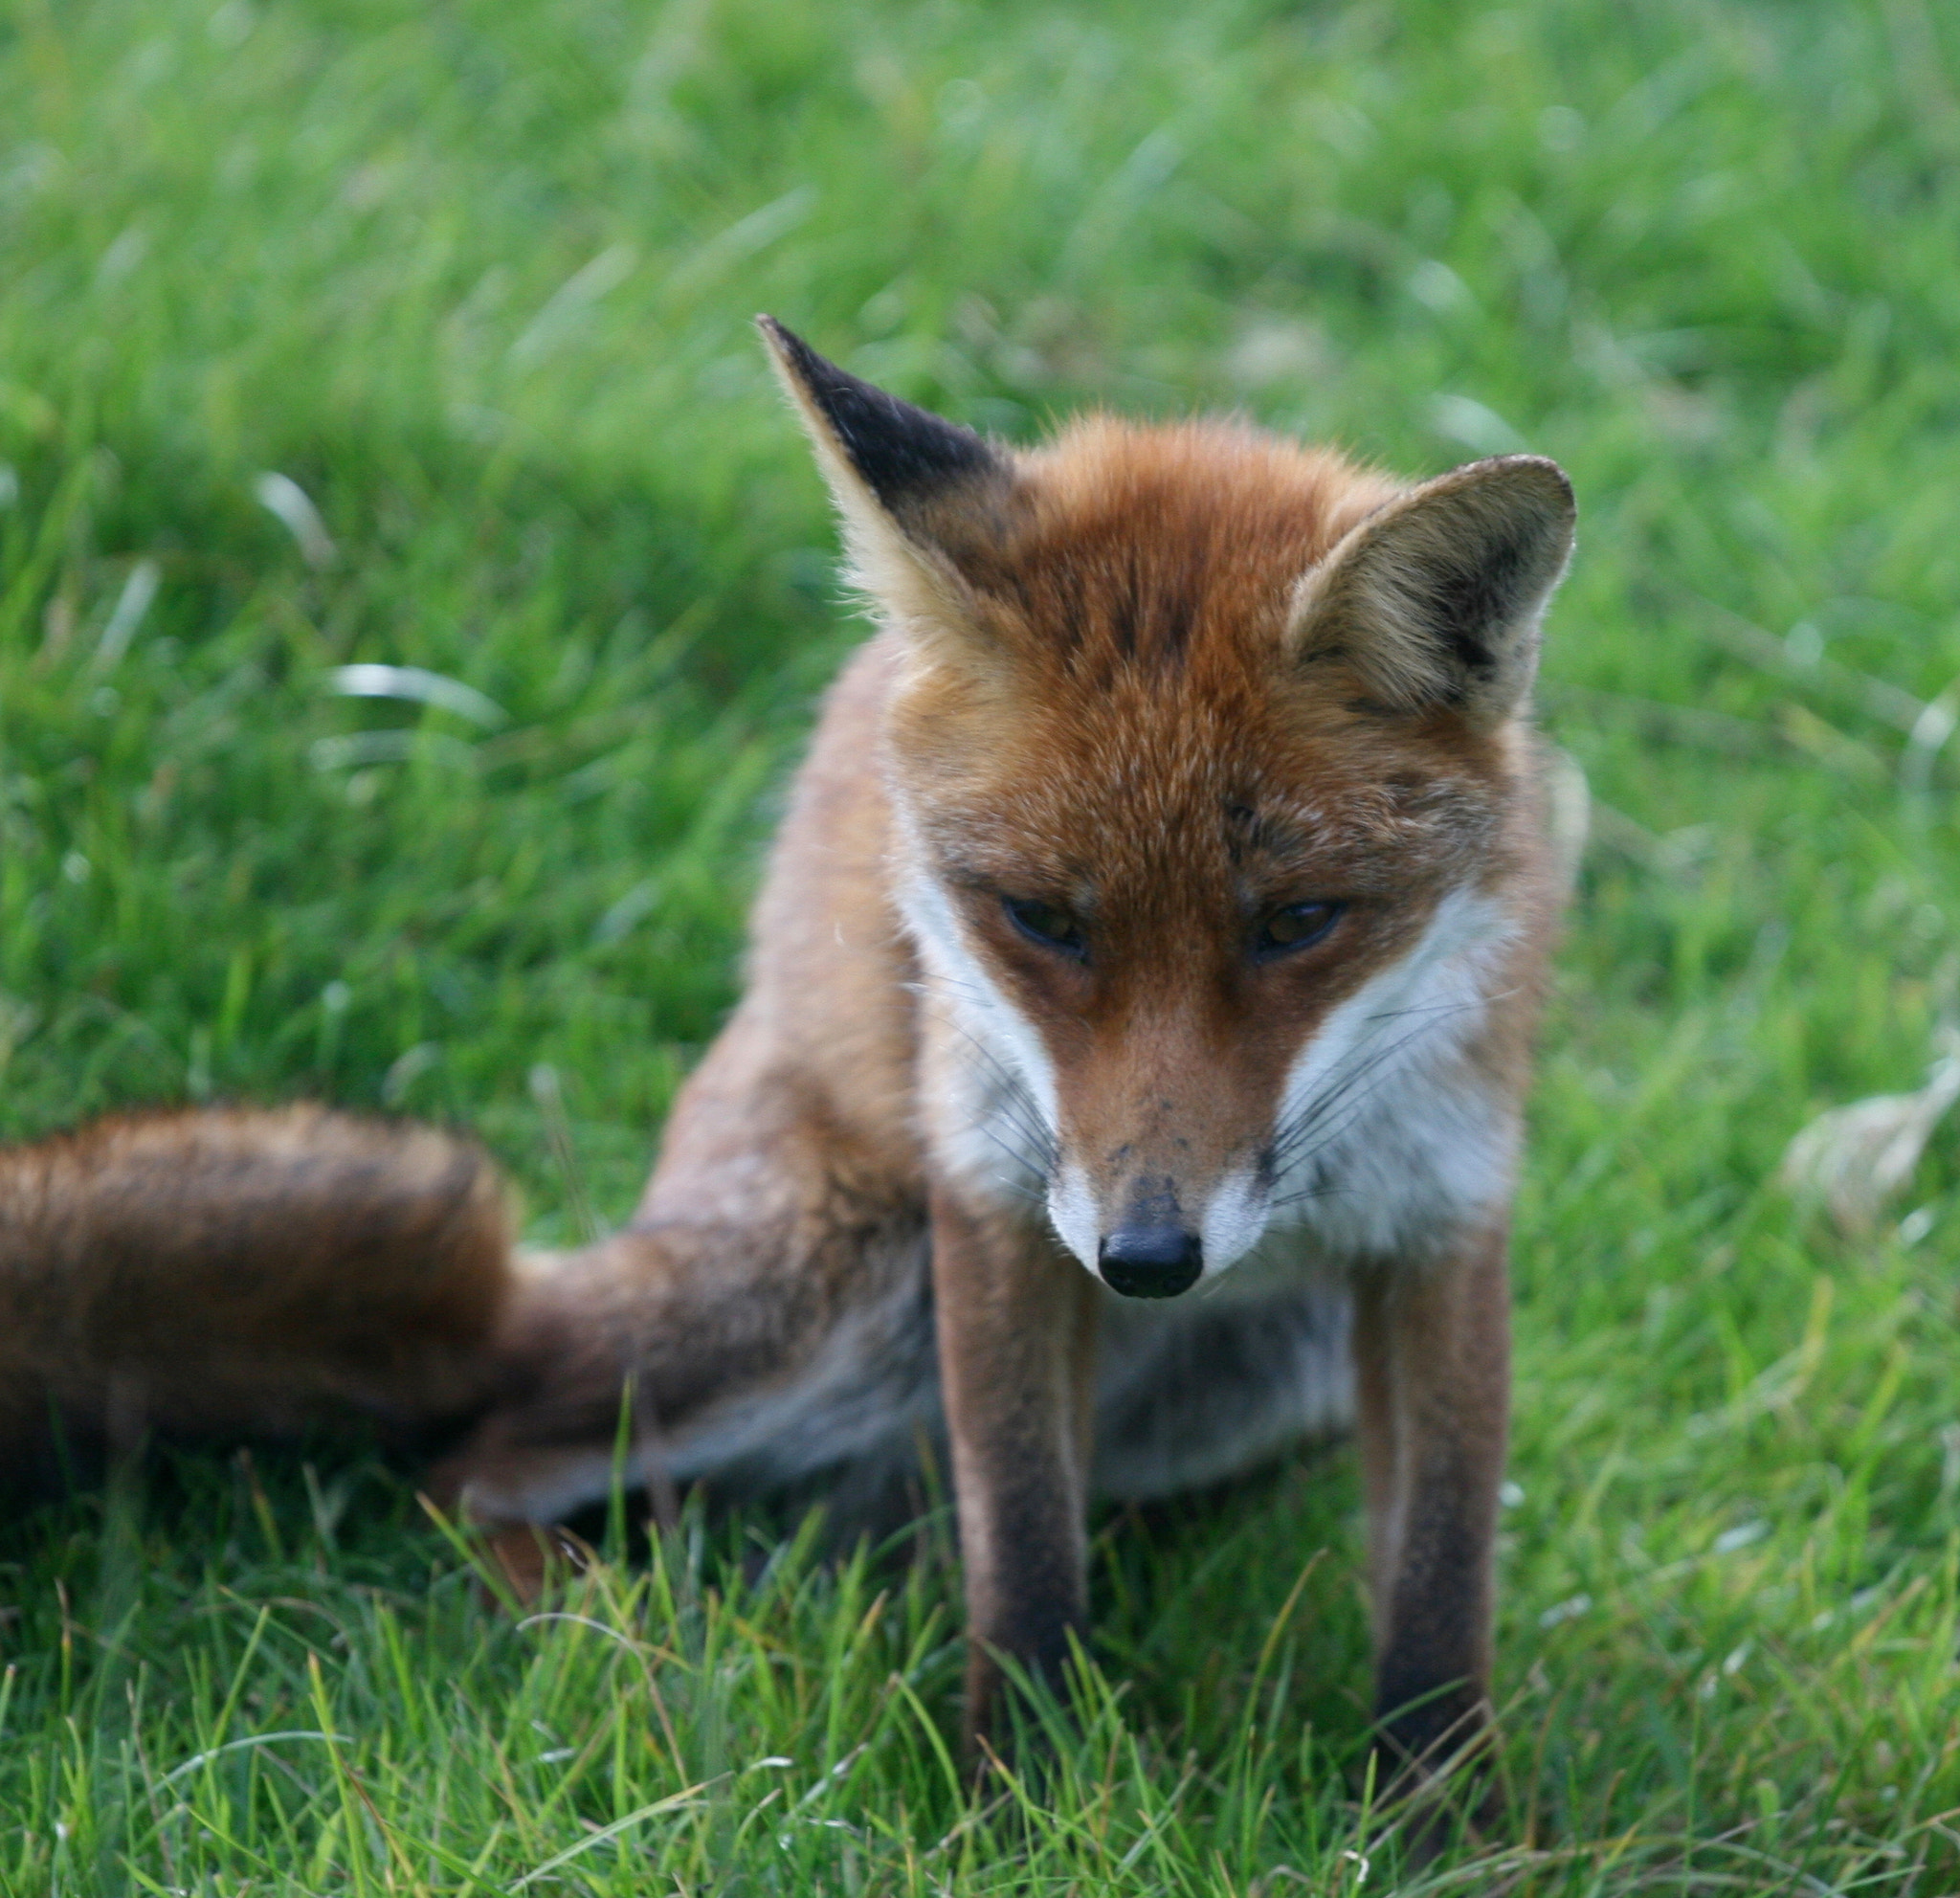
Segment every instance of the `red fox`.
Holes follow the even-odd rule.
[[[903,1473],[936,1433],[949,1451],[968,1605],[969,1729],[998,1721],[1005,1661],[1056,1680],[1085,1618],[1085,1513],[1092,1497],[1146,1498],[1231,1475],[1302,1438],[1359,1427],[1383,1745],[1415,1769],[1477,1742],[1488,1714],[1494,1525],[1508,1412],[1506,1234],[1532,1029],[1564,882],[1548,822],[1546,763],[1527,718],[1542,617],[1572,546],[1572,492],[1553,462],[1523,455],[1478,462],[1414,487],[1231,422],[1146,427],[1092,415],[1030,452],[989,441],[858,381],[767,318],[763,333],[835,498],[855,582],[880,626],[833,689],[768,865],[740,1006],[675,1105],[653,1180],[628,1226],[587,1250],[510,1263],[489,1177],[469,1149],[331,1119],[170,1120],[9,1157],[0,1172],[0,1327],[70,1273],[103,1317],[145,1273],[205,1272],[206,1248],[294,1288],[266,1298],[269,1329],[309,1298],[368,1326],[332,1369],[281,1343],[273,1385],[400,1416],[481,1411],[444,1478],[479,1520],[548,1524],[608,1490],[626,1389],[632,1392],[629,1478],[744,1495],[815,1488],[862,1497]],[[121,1184],[125,1144],[173,1147],[178,1179],[134,1194]],[[64,1234],[47,1242],[14,1180],[56,1175]],[[101,1360],[67,1378],[95,1403],[117,1379]],[[153,1403],[156,1373],[124,1364],[123,1383]]]

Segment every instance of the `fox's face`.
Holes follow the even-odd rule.
[[[1463,1117],[1462,1166],[1500,1175],[1506,1162],[1459,1105],[1477,1082],[1466,1049],[1525,917],[1516,895],[1538,837],[1521,714],[1535,659],[1537,622],[1570,547],[1570,492],[1553,464],[1526,458],[1479,464],[1413,491],[1248,431],[1202,425],[1149,431],[1092,420],[1034,454],[1011,454],[855,381],[773,327],[769,336],[839,498],[859,579],[906,645],[906,669],[892,702],[885,769],[900,829],[897,895],[928,973],[926,1005],[941,1011],[964,1053],[969,1170],[1039,1195],[1062,1242],[1120,1293],[1172,1295],[1244,1255],[1276,1217],[1300,1216],[1325,1188],[1327,1157],[1367,1127],[1376,1173],[1393,1167],[1398,1129],[1369,1119],[1389,1077],[1434,1076],[1405,1113]],[[1510,1182],[1493,1175],[1469,1195],[1499,1200]]]

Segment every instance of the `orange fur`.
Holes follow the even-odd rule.
[[[151,1430],[178,1437],[286,1434],[357,1416],[392,1434],[467,1418],[487,1396],[492,1344],[508,1289],[509,1219],[502,1188],[479,1149],[432,1130],[298,1107],[270,1112],[218,1111],[125,1117],[0,1155],[0,1489],[47,1479],[62,1454],[131,1447]]]

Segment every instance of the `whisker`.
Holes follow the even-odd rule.
[[[1375,1047],[1371,1040],[1362,1042],[1332,1068],[1322,1087],[1277,1135],[1272,1148],[1275,1166],[1292,1157],[1303,1142],[1319,1131],[1329,1115],[1349,1096],[1352,1088],[1422,1037],[1431,1024],[1423,1023],[1383,1047]]]
[[[1316,1125],[1322,1135],[1304,1155],[1309,1161],[1335,1146],[1360,1120],[1369,1101],[1389,1076],[1377,1073],[1374,1080],[1357,1093],[1355,1085],[1348,1086],[1328,1108],[1348,1103],[1348,1110],[1330,1127],[1325,1125],[1329,1114],[1321,1115]],[[1300,1189],[1273,1202],[1274,1210],[1312,1197],[1325,1196],[1342,1189],[1325,1181]],[[1287,1159],[1289,1167],[1301,1157],[1297,1151]]]
[[[1274,1170],[1284,1171],[1317,1135],[1322,1148],[1351,1128],[1361,1106],[1387,1077],[1380,1072],[1386,1063],[1425,1036],[1438,1018],[1484,1006],[1493,998],[1481,995],[1461,1002],[1414,1006],[1383,1013],[1370,1020],[1392,1020],[1418,1015],[1430,1017],[1384,1048],[1373,1047],[1375,1037],[1366,1038],[1337,1063],[1322,1088],[1277,1135],[1272,1150]],[[1326,1128],[1330,1116],[1351,1101],[1353,1107],[1331,1132]],[[1354,1089],[1371,1075],[1374,1082],[1357,1097]]]
[[[1052,1171],[1051,1165],[1043,1163],[1043,1157],[1038,1150],[1018,1147],[1005,1138],[995,1128],[989,1116],[975,1116],[970,1124],[1025,1172],[1035,1173],[1045,1181]],[[1004,1116],[1014,1131],[1027,1139],[1027,1130],[1010,1116]]]
[[[1508,990],[1477,995],[1469,1000],[1409,1005],[1402,1008],[1382,1011],[1363,1018],[1371,1021],[1390,1020],[1412,1015],[1426,1014],[1450,1014],[1472,1008],[1484,1006],[1506,999],[1521,992],[1514,987]]]
[[[1351,1126],[1355,1115],[1393,1071],[1388,1064],[1417,1038],[1412,1035],[1377,1052],[1367,1063],[1341,1077],[1339,1085],[1329,1087],[1315,1099],[1311,1112],[1303,1116],[1273,1149],[1273,1166],[1280,1171],[1293,1164],[1305,1151],[1323,1148]],[[1338,1113],[1341,1119],[1330,1127]]]
[[[1328,1199],[1351,1194],[1352,1189],[1342,1184],[1324,1183],[1300,1189],[1270,1201],[1270,1212],[1277,1214],[1290,1207],[1311,1200]]]
[[[978,1058],[991,1083],[984,1111],[972,1118],[971,1124],[1020,1170],[1046,1183],[1053,1173],[1057,1156],[1056,1145],[1024,1082],[949,1011],[935,1006],[934,1016],[960,1037]],[[1003,1121],[1019,1138],[1020,1146],[1002,1137],[994,1123]],[[1003,1181],[1031,1200],[1042,1197],[1028,1187]],[[928,994],[922,985],[913,984],[914,993]]]
[[[1042,1159],[1041,1172],[1051,1172],[1056,1153],[1055,1143],[1036,1113],[1033,1103],[1011,1076],[1002,1074],[989,1097],[987,1110],[1009,1124],[1025,1143],[1031,1155]]]

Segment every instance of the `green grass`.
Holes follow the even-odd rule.
[[[1551,626],[1545,713],[1603,803],[1549,1024],[1518,1241],[1517,1498],[1505,1514],[1500,1672],[1522,1891],[1952,1892],[1960,1884],[1958,1165],[1947,1134],[1884,1228],[1847,1241],[1773,1184],[1783,1145],[1820,1107],[1914,1083],[1960,988],[1959,769],[1906,729],[1960,675],[1960,29],[1933,0],[1523,0],[1509,7],[760,0],[6,0],[0,45],[0,1126],[22,1137],[127,1101],[316,1095],[473,1124],[527,1184],[539,1237],[568,1230],[531,1070],[553,1067],[595,1201],[624,1212],[671,1092],[731,997],[741,912],[783,770],[852,629],[834,600],[824,501],[745,324],[766,308],[902,392],[1015,437],[1088,400],[1150,414],[1229,404],[1418,474],[1520,441],[1562,458],[1582,496],[1582,553]],[[0,1529],[0,1889],[39,1893],[1357,1892],[1396,1883],[1360,1812],[1366,1664],[1350,1471],[1341,1456],[1098,1532],[1098,1676],[1048,1801],[969,1808],[945,1768],[957,1691],[956,1574],[940,1519],[910,1569],[828,1568],[752,1525],[689,1526],[537,1621],[504,1613],[391,1475],[362,1462],[178,1463]],[[332,669],[361,660],[424,666],[474,686],[495,713],[336,696]],[[255,498],[270,471],[311,497],[332,554]]]

